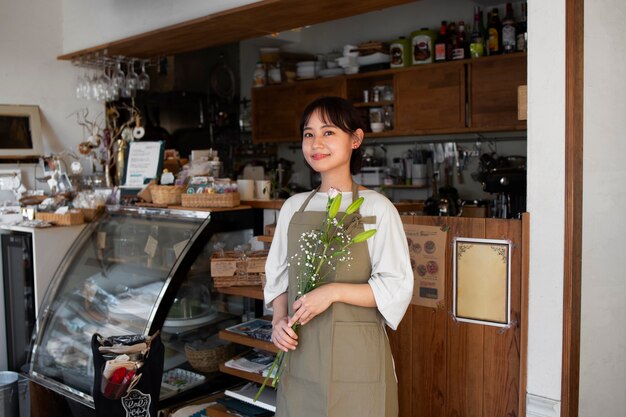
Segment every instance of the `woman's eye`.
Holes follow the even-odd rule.
[[[334,135],[334,132],[332,131],[325,131],[324,134],[326,136]]]
[[[304,133],[303,136],[303,138],[311,138],[312,136],[312,134],[310,133]]]

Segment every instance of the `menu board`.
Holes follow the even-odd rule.
[[[439,226],[430,226],[411,224],[404,224],[405,231],[414,277],[414,289],[411,303],[420,306],[437,308],[443,305],[445,297],[445,281],[446,247],[447,232]]]
[[[453,313],[457,320],[469,322],[503,327],[508,325],[510,320],[510,276],[511,242],[503,240],[466,238],[458,237],[454,240],[453,276]]]

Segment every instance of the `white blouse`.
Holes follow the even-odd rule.
[[[406,312],[412,296],[414,279],[409,256],[407,242],[401,219],[394,205],[384,196],[373,190],[360,190],[359,195],[365,198],[360,208],[361,216],[376,216],[376,224],[364,224],[364,230],[377,229],[376,235],[366,241],[372,266],[372,273],[368,282],[372,289],[378,309],[384,318],[387,325],[395,330]],[[264,291],[265,304],[269,307],[277,296],[287,291],[288,283],[288,269],[287,240],[289,224],[293,214],[298,211],[310,192],[293,195],[285,202],[280,210],[274,237],[270,249],[265,267],[267,281]],[[328,197],[326,193],[318,192],[309,202],[304,211],[325,211]],[[352,192],[343,192],[340,211],[344,211],[352,201]]]

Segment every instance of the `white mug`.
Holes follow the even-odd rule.
[[[258,180],[256,181],[255,182],[255,193],[256,199],[262,200],[266,200],[270,199],[271,184],[271,180]]]
[[[237,186],[241,201],[242,200],[254,200],[254,189],[255,187],[254,180],[245,179],[237,180]]]

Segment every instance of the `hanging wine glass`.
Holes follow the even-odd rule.
[[[134,67],[135,59],[131,59],[127,66],[127,70],[126,83],[128,97],[134,97],[138,86],[138,74],[134,71]]]
[[[138,89],[141,90],[149,90],[150,86],[150,78],[146,71],[146,65],[149,61],[144,59],[141,63],[141,73],[139,74],[138,81]]]
[[[117,91],[118,96],[124,87],[126,83],[126,78],[124,73],[121,67],[123,57],[116,57],[116,65],[113,71],[112,76],[112,83],[114,87]]]

